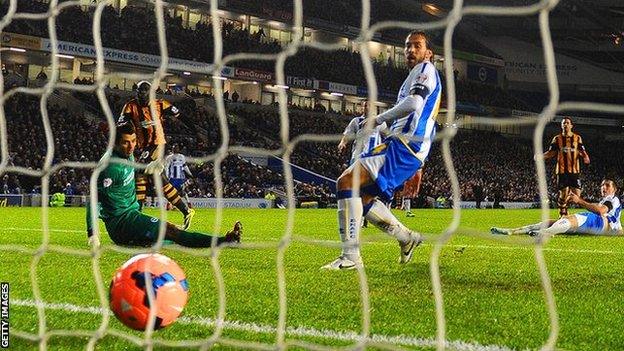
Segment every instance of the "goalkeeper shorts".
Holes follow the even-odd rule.
[[[112,220],[105,221],[106,228],[112,241],[117,245],[126,246],[150,246],[154,244],[158,237],[160,222],[158,218],[152,217],[144,214],[137,210],[131,210]]]

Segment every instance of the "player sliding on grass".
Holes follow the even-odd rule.
[[[394,216],[384,203],[392,198],[394,191],[399,187],[421,167],[429,152],[435,131],[435,120],[441,97],[441,83],[438,72],[430,61],[433,56],[432,48],[425,33],[413,31],[406,37],[404,53],[407,63],[411,70],[399,91],[396,106],[375,117],[372,122],[375,126],[388,123],[390,135],[378,146],[369,152],[365,153],[340,176],[337,182],[338,220],[340,237],[343,244],[341,256],[321,268],[335,270],[353,269],[362,265],[359,247],[360,222],[363,215],[371,223],[398,240],[400,248],[400,263],[406,263],[410,261],[415,247],[421,243],[422,239],[421,235],[409,229]],[[360,195],[355,197],[352,190],[357,181],[360,185]],[[359,179],[354,179],[355,168],[359,168]]]
[[[116,133],[115,147],[112,151],[111,163],[100,173],[97,183],[98,191],[98,202],[97,206],[99,217],[103,219],[108,233],[113,242],[118,245],[137,246],[151,246],[157,241],[160,223],[159,219],[141,213],[135,190],[135,172],[133,166],[117,163],[112,163],[115,159],[122,160],[134,161],[133,153],[137,142],[136,134],[133,126],[129,122],[117,126]],[[165,238],[185,247],[212,247],[213,236],[207,234],[185,231],[172,224],[167,222],[166,227]],[[236,222],[233,229],[224,236],[216,238],[217,245],[227,242],[240,242],[240,237],[242,233],[242,226],[241,222]],[[100,245],[93,236],[93,224],[91,220],[91,207],[87,205],[87,232],[90,244]]]
[[[619,199],[616,194],[617,188],[614,181],[610,179],[604,179],[601,184],[601,194],[603,197],[599,203],[591,203],[586,201],[574,193],[568,194],[567,202],[577,204],[589,211],[562,217],[558,220],[549,220],[547,229],[540,230],[541,223],[534,224],[522,227],[511,229],[499,228],[495,227],[491,228],[491,233],[505,235],[528,234],[532,236],[543,235],[552,236],[556,234],[565,233],[591,234],[600,235],[613,235],[622,234],[622,226],[620,220],[620,216],[622,207]]]

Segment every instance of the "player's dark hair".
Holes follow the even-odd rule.
[[[574,124],[571,118],[572,117],[566,116],[565,115],[562,119],[562,123],[565,119],[566,120],[570,121],[571,124]]]
[[[431,60],[433,63],[434,53],[433,46],[427,33],[421,30],[413,30],[408,34],[408,38],[414,35],[421,36],[425,39],[426,47],[426,48],[432,52]]]
[[[129,122],[125,122],[123,123],[117,124],[116,129],[116,133],[115,144],[116,144],[121,140],[121,136],[124,135],[131,135],[136,133],[134,126]]]
[[[603,178],[603,179],[601,183],[607,182],[611,182],[612,186],[617,190],[619,188],[617,183],[611,178],[607,177]]]

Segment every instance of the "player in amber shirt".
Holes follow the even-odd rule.
[[[568,215],[568,197],[571,191],[579,197],[581,193],[580,170],[580,159],[582,158],[585,164],[589,164],[590,160],[589,156],[583,144],[581,136],[572,132],[573,124],[569,117],[563,117],[561,124],[562,132],[553,137],[548,151],[544,153],[544,159],[547,160],[556,156],[557,160],[555,171],[557,178],[557,183],[559,194],[558,202],[559,212],[561,217]]]
[[[163,126],[165,116],[179,117],[179,110],[168,101],[161,99],[156,99],[150,103],[149,94],[152,85],[146,81],[142,81],[137,84],[136,97],[125,104],[118,123],[131,122],[135,128],[137,137],[137,148],[139,152],[139,162],[149,163],[144,173],[137,173],[136,180],[136,187],[137,199],[142,206],[147,194],[148,184],[151,178],[147,175],[153,172],[153,168],[162,168],[163,166],[158,157],[160,150],[164,153],[166,142]],[[184,216],[184,224],[182,228],[185,230],[189,228],[194,212],[180,196],[177,190],[165,175],[161,173],[163,181],[163,192],[168,201],[182,212]],[[152,107],[156,116],[152,116]]]

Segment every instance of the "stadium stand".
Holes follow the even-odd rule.
[[[538,200],[531,140],[485,131],[460,130],[452,143],[452,151],[461,186],[462,199],[474,200],[473,188],[476,183],[482,184],[485,196],[490,199],[497,198],[501,201],[533,202]],[[56,150],[54,163],[65,161],[97,161],[106,145],[106,126],[103,120],[90,120],[59,105],[51,104],[49,110]],[[45,137],[36,98],[18,94],[6,103],[11,164],[34,168],[41,167],[45,154]],[[220,132],[213,126],[217,125],[216,113],[209,107],[198,106],[192,98],[176,101],[182,112],[180,120],[165,120],[166,128],[175,132],[168,134],[169,142],[180,146],[183,154],[197,156],[216,151],[220,143]],[[255,104],[228,104],[228,124],[231,136],[230,145],[242,145],[260,148],[279,149],[279,116],[275,106],[259,106]],[[229,155],[222,165],[224,180],[224,197],[261,198],[268,189],[284,190],[282,175],[267,168],[249,162],[236,155]],[[338,155],[335,142],[319,143],[305,142],[299,144],[292,156],[292,163],[334,180],[347,166],[347,155]],[[583,171],[583,182],[588,198],[597,199],[600,180],[605,174],[623,174],[624,166],[609,156],[607,151],[615,144],[584,132],[593,163]],[[336,134],[342,131],[351,117],[315,112],[295,111],[290,113],[290,138],[303,134]],[[425,197],[450,197],[450,187],[439,151],[435,148],[426,164],[421,194]],[[62,169],[51,177],[51,192],[61,192],[71,196],[88,194],[88,172],[74,169]],[[189,183],[189,195],[196,197],[214,197],[213,163],[191,166],[196,177]],[[332,202],[334,190],[326,185],[302,183],[295,186],[298,200],[316,199],[325,204]],[[7,193],[38,193],[38,180],[22,176],[8,175],[2,179],[2,192]],[[108,93],[109,101],[115,111],[120,109],[125,95]],[[94,101],[87,98],[89,94],[81,94],[86,104]],[[547,167],[550,181],[554,182],[551,167]],[[618,148],[623,147],[622,143],[616,143]]]
[[[453,152],[464,199],[473,200],[472,189],[477,182],[483,185],[486,196],[512,201],[535,201],[537,197],[531,145],[528,140],[487,132],[461,131],[453,141]],[[170,91],[160,91],[181,109],[183,118],[177,120],[167,119],[164,124],[171,142],[180,145],[186,155],[198,156],[213,152],[219,147],[220,135],[212,95],[187,89],[181,97],[173,97]],[[72,112],[59,105],[50,105],[49,109],[57,148],[55,163],[67,160],[96,161],[105,147],[105,123]],[[227,106],[230,144],[275,150],[281,147],[279,136],[279,116],[275,106],[259,106],[257,102],[249,100],[233,103],[229,97]],[[6,104],[10,134],[9,141],[13,164],[36,168],[41,166],[45,151],[45,142],[36,99],[18,95]],[[159,54],[153,14],[140,7],[126,6],[120,12],[108,6],[103,13],[102,36],[104,46],[152,54]],[[360,53],[343,50],[328,52],[304,47],[287,60],[285,73],[357,85],[365,85]],[[456,80],[458,105],[463,103],[539,112],[547,103],[547,95],[537,92],[516,91],[465,80]],[[281,174],[248,162],[235,155],[230,155],[222,165],[226,184],[224,196],[245,197],[262,197],[264,189],[281,187]],[[213,53],[212,28],[208,23],[200,22],[193,28],[184,28],[179,17],[165,17],[168,48],[170,56],[210,63]],[[290,138],[303,134],[339,134],[350,119],[349,113],[340,115],[321,106],[306,107],[290,104]],[[336,154],[336,143],[317,143],[305,142],[297,145],[291,159],[294,164],[334,180],[347,166],[346,156]],[[224,55],[239,52],[276,53],[282,49],[280,43],[224,21],[222,28]],[[62,10],[57,20],[59,39],[92,45],[92,12],[76,6]],[[585,189],[596,189],[601,177],[608,173],[622,173],[622,165],[603,156],[604,140],[589,136],[592,164],[584,173]],[[450,195],[450,189],[439,153],[434,149],[426,166],[422,194],[435,198]],[[358,11],[352,11],[348,1],[331,2],[335,12],[322,11],[324,1],[304,3],[305,10],[321,19],[359,26]],[[53,191],[82,195],[87,192],[88,174],[79,170],[61,170],[52,177]],[[392,63],[374,61],[373,65],[379,87],[392,90],[400,85],[407,70]],[[189,192],[192,196],[209,197],[214,195],[210,164],[192,166],[198,176],[192,181]],[[40,21],[14,20],[5,31],[44,37],[48,36],[46,23]],[[2,178],[2,192],[37,192],[36,180],[13,175]],[[331,201],[333,190],[324,185],[300,183],[296,188],[298,197],[322,198],[325,203]],[[458,31],[453,47],[495,58],[500,57]],[[427,15],[418,10],[399,8],[391,1],[385,11],[379,11],[372,22],[386,20],[399,13],[420,18]],[[106,98],[116,114],[131,94],[117,89],[110,89]],[[48,11],[47,4],[33,0],[19,1],[18,11],[36,13]],[[99,103],[93,94],[74,92],[70,93],[97,115],[99,111]],[[241,61],[241,66],[272,71],[273,62]],[[267,6],[289,10],[292,3],[287,1],[273,0]],[[93,84],[91,78],[76,78],[74,84]],[[189,97],[203,99],[208,102],[201,106]],[[261,13],[263,9],[250,6],[247,11]],[[7,5],[5,1],[0,6],[0,13],[6,13]],[[234,0],[232,7],[248,3]],[[14,87],[19,80],[6,79]],[[372,1],[372,7],[380,6],[381,1]],[[598,194],[589,193],[590,198],[598,198]],[[562,100],[575,98],[564,94]],[[3,72],[7,78],[12,72]]]
[[[109,6],[104,12],[102,18],[102,39],[104,47],[135,51],[150,54],[159,54],[154,16],[144,8],[129,6],[124,7],[119,15],[114,8]],[[287,60],[285,69],[288,74],[362,86],[366,86],[365,76],[359,53],[346,50],[328,52],[310,48],[303,48]],[[173,57],[203,62],[211,62],[213,58],[213,39],[212,26],[208,23],[199,22],[194,29],[183,27],[179,17],[168,16],[164,17],[167,24],[166,32],[169,55]],[[250,33],[248,29],[238,28],[228,22],[222,24],[223,49],[224,55],[240,52],[267,53],[278,53],[283,47],[276,41],[262,38],[256,33]],[[91,30],[92,12],[84,11],[78,6],[68,8],[59,13],[58,20],[58,39],[88,44],[94,44]],[[396,67],[394,63],[373,61],[373,65],[378,86],[383,89],[392,90],[401,85],[407,71],[405,67]],[[4,31],[43,37],[48,36],[46,23],[21,20],[15,20]],[[485,104],[492,101],[492,96],[497,96],[499,100],[504,99],[514,101],[512,97],[488,85],[482,85],[468,97],[471,101]],[[472,52],[477,52],[494,57],[499,56],[482,47],[465,35],[460,35],[461,39],[453,40],[461,49]],[[34,0],[27,0],[19,2],[18,11],[38,13],[47,11],[47,5]],[[268,71],[273,71],[273,62],[255,60],[239,62],[243,67]],[[0,15],[7,12],[7,4],[0,5]],[[321,16],[324,11],[315,7],[314,11]],[[463,47],[467,43],[474,43],[467,47]],[[314,61],[315,65],[307,64]]]

